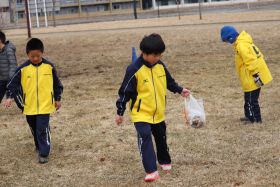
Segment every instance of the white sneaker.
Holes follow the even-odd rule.
[[[170,164],[163,164],[159,166],[161,167],[163,171],[170,172],[172,168],[172,165]]]
[[[159,178],[160,178],[158,171],[154,171],[156,172],[148,173],[147,172],[145,179],[144,178],[145,182],[150,182],[155,180]]]

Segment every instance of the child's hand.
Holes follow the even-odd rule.
[[[116,124],[119,125],[123,122],[123,116],[117,115],[115,119]]]
[[[184,88],[183,89],[181,93],[181,96],[184,97],[188,97],[190,93],[190,91],[188,89]]]
[[[263,86],[264,85],[261,79],[260,78],[259,73],[253,75],[255,84],[259,87]]]
[[[4,101],[4,105],[7,109],[8,108],[11,106],[13,99],[11,98],[9,98]]]
[[[61,106],[61,101],[55,101],[55,106],[57,112],[60,108]]]

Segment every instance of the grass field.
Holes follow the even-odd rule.
[[[34,37],[40,37],[45,43],[45,56],[55,63],[64,86],[63,103],[60,113],[53,114],[51,119],[52,149],[49,163],[44,165],[38,164],[31,134],[24,117],[15,106],[8,110],[0,108],[0,186],[222,186],[280,186],[280,126],[280,106],[279,91],[280,27],[279,21],[259,22],[245,22],[257,19],[279,19],[280,11],[270,11],[253,14],[248,13],[211,15],[205,17],[205,22],[214,24],[202,24],[191,17],[181,18],[187,23],[190,19],[195,25],[189,25],[168,27],[171,18],[147,20],[141,25],[141,20],[124,22],[101,23],[73,27],[71,31],[84,30],[95,30],[80,32],[63,32],[65,28],[59,27],[44,34],[41,28],[34,32]],[[138,151],[135,130],[129,119],[129,112],[125,112],[125,123],[119,128],[114,122],[116,111],[115,104],[118,90],[123,78],[125,70],[131,59],[131,47],[136,46],[139,53],[138,45],[143,36],[154,32],[162,35],[167,47],[162,59],[177,82],[190,89],[195,97],[204,99],[207,121],[205,127],[196,129],[184,125],[183,110],[183,98],[168,92],[167,103],[168,142],[173,163],[173,171],[167,174],[160,171],[161,178],[155,182],[147,184],[142,180],[145,175]],[[238,118],[243,116],[243,94],[234,69],[234,54],[231,46],[220,41],[219,29],[224,25],[217,22],[237,21],[237,17],[244,22],[233,24],[240,30],[246,30],[251,34],[256,44],[263,52],[274,79],[272,83],[262,89],[260,101],[263,118],[263,125],[243,125]],[[25,50],[26,37],[24,30],[7,31],[8,37],[16,44],[19,65],[26,59]],[[149,26],[161,23],[162,27],[158,28],[126,29],[127,25],[145,26],[148,20]],[[120,28],[115,30],[97,31],[103,28]]]

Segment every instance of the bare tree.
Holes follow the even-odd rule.
[[[3,8],[0,8],[0,29],[4,29],[1,27],[4,25],[3,20]]]
[[[11,23],[15,23],[16,9],[16,0],[11,0],[9,1],[10,13],[10,21]]]
[[[56,4],[56,0],[52,0],[53,5],[52,10],[53,24],[54,27],[56,27],[56,23],[55,12]]]
[[[179,8],[180,1],[178,0],[176,0],[177,7],[178,17],[179,21],[181,19],[180,6]]]
[[[135,0],[133,0],[133,6],[134,18],[137,19],[137,1]]]
[[[79,14],[81,17],[82,9],[80,0],[78,0],[79,13]]]
[[[202,15],[201,4],[201,0],[198,0],[199,6],[199,17],[201,21],[202,19]]]
[[[28,38],[31,38],[31,26],[29,16],[29,9],[28,0],[25,0],[25,14],[27,22],[26,21],[27,26],[27,30]]]

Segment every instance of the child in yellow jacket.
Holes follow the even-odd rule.
[[[165,45],[160,35],[156,34],[152,34],[143,38],[140,44],[140,48],[142,52],[141,56],[134,62],[127,67],[126,73],[122,84],[119,90],[119,98],[116,103],[117,109],[116,123],[119,125],[123,122],[123,115],[125,111],[127,102],[130,101],[130,115],[137,132],[139,149],[143,164],[146,173],[145,182],[153,181],[159,178],[156,162],[157,160],[162,170],[167,172],[171,170],[171,159],[169,153],[167,144],[166,131],[165,117],[166,95],[167,89],[172,92],[181,94],[181,96],[186,97],[189,95],[189,90],[178,85],[172,77],[164,63],[160,60],[162,54],[165,50]],[[154,136],[157,152],[155,153],[152,140],[152,135]]]
[[[235,52],[235,64],[236,70],[238,75],[244,92],[244,97],[245,101],[244,108],[245,117],[240,118],[241,121],[252,123],[261,123],[262,121],[260,108],[258,100],[262,86],[272,81],[272,77],[264,59],[263,55],[258,48],[253,42],[252,38],[247,32],[243,31],[239,34],[234,27],[230,26],[224,26],[221,30],[221,37],[222,41],[228,43],[233,44]]]
[[[12,102],[11,97],[15,99],[25,115],[33,136],[34,138],[35,146],[38,153],[39,163],[44,163],[48,162],[48,158],[50,151],[51,144],[50,139],[49,122],[50,114],[61,108],[61,95],[63,91],[63,87],[57,75],[56,69],[52,63],[43,58],[44,46],[41,40],[36,38],[31,38],[26,45],[26,52],[29,59],[19,67],[7,85],[7,90],[8,98],[5,103],[5,107],[10,107]]]

